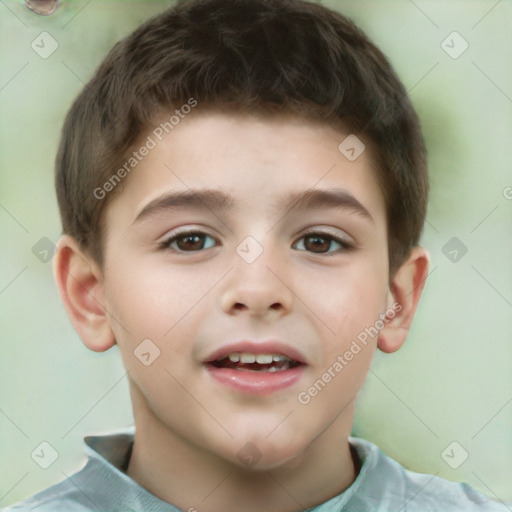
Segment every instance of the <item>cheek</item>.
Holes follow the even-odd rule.
[[[114,266],[109,269],[105,283],[105,294],[109,310],[122,327],[121,336],[129,332],[132,338],[150,338],[163,339],[168,332],[185,316],[207,291],[208,280],[198,279],[197,275],[191,275],[191,269],[170,269],[169,265],[149,263],[141,265],[129,260],[118,258]],[[113,328],[119,331],[116,327],[114,320]]]
[[[309,388],[301,390],[302,394],[297,397],[301,406],[310,411],[315,410],[317,415],[324,421],[335,416],[354,400],[362,386],[372,362],[375,353],[380,325],[378,316],[383,310],[386,296],[384,292],[385,286],[376,286],[375,281],[383,278],[374,274],[361,272],[352,274],[350,279],[346,278],[342,286],[332,286],[322,302],[324,306],[315,314],[323,321],[323,353],[320,363],[313,368]],[[326,408],[326,403],[332,406]]]
[[[315,312],[322,321],[331,335],[343,344],[357,336],[362,330],[375,324],[385,305],[387,286],[387,268],[376,263],[372,265],[351,265],[339,273],[339,279],[330,278],[324,282],[320,288],[310,289],[310,296],[315,306]]]
[[[165,332],[173,326],[173,313],[178,309],[178,301],[172,302],[169,291],[165,283],[152,280],[150,274],[144,273],[131,272],[131,273],[112,275],[106,285],[106,299],[113,318],[111,324],[114,331],[117,335],[118,342],[131,338],[134,343],[143,338],[157,339],[161,338]]]
[[[180,355],[186,348],[186,340],[190,338],[192,333],[188,320],[194,316],[194,306],[205,291],[191,286],[190,277],[185,273],[169,271],[169,267],[153,264],[138,265],[127,259],[117,258],[115,268],[111,266],[105,284],[105,294],[111,318],[111,326],[116,338],[124,365],[136,387],[153,410],[171,405],[174,410],[190,405],[186,397],[180,390],[172,376],[178,373],[176,369],[182,368],[179,362],[183,359]]]

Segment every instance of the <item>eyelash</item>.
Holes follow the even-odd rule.
[[[317,253],[310,251],[312,254],[331,255],[337,254],[341,252],[346,252],[355,248],[352,244],[340,237],[338,237],[326,231],[318,230],[312,230],[305,233],[300,237],[298,241],[300,241],[308,237],[315,238],[321,238],[321,239],[339,244],[340,248],[334,251],[321,252]],[[294,245],[295,245],[299,242],[295,242]]]
[[[294,245],[296,245],[299,241],[308,237],[324,239],[326,241],[334,242],[340,245],[340,248],[334,251],[320,252],[309,251],[313,254],[330,255],[341,252],[345,252],[354,249],[354,246],[350,243],[325,231],[319,230],[311,230],[311,231],[304,233]],[[208,237],[214,240],[212,236],[199,230],[187,229],[177,230],[168,238],[159,243],[159,249],[164,250],[171,250],[181,254],[196,253],[203,251],[210,248],[188,251],[184,251],[179,249],[174,249],[170,246],[177,240],[195,235]],[[306,249],[299,249],[302,251],[306,251]]]

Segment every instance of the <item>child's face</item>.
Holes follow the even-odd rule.
[[[171,437],[241,465],[238,454],[251,453],[247,441],[257,446],[258,468],[274,467],[303,453],[331,426],[349,435],[354,401],[369,368],[378,337],[370,337],[350,359],[344,356],[362,331],[373,326],[389,305],[387,241],[385,203],[371,168],[369,149],[351,162],[337,149],[346,136],[325,125],[287,117],[264,119],[246,115],[208,114],[197,111],[181,121],[165,139],[157,144],[122,183],[123,189],[107,209],[107,236],[105,244],[104,295],[111,325],[131,380],[136,421],[160,423]],[[227,359],[214,366],[211,359],[242,353],[286,355],[302,365],[282,370],[283,362],[266,365],[240,365]],[[296,200],[304,191],[314,194],[310,202]],[[176,193],[185,194],[179,202],[173,200]],[[221,193],[229,202],[218,201]]]

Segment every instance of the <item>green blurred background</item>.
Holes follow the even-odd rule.
[[[371,440],[409,469],[467,482],[492,497],[512,501],[512,166],[512,3],[508,0],[411,1],[407,0],[332,0],[321,2],[351,17],[389,57],[402,79],[420,115],[429,154],[432,192],[423,240],[432,257],[431,273],[407,344],[395,355],[378,354],[360,398],[353,434]],[[49,17],[38,16],[27,10],[21,1],[0,1],[0,230],[1,242],[0,291],[1,338],[0,445],[0,507],[10,504],[69,476],[84,463],[82,436],[131,425],[132,419],[126,377],[116,349],[100,355],[86,350],[69,322],[54,286],[51,262],[41,261],[41,249],[58,240],[60,227],[53,187],[53,162],[63,118],[72,101],[113,43],[170,4],[162,1],[66,1]],[[30,454],[44,440],[57,450],[59,458],[46,471],[34,463]],[[450,461],[444,450],[455,440],[455,450]],[[452,468],[466,451],[470,456],[457,468]]]

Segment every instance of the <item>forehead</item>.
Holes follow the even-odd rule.
[[[124,178],[121,193],[117,194],[108,208],[107,215],[129,226],[148,204],[173,191],[184,193],[199,189],[218,190],[226,196],[234,212],[243,208],[261,216],[280,213],[279,206],[285,204],[287,197],[298,197],[303,191],[336,189],[344,191],[363,205],[374,219],[386,217],[384,199],[377,182],[369,145],[363,150],[364,139],[336,129],[325,123],[307,120],[290,114],[268,116],[198,110],[181,119],[178,124],[162,124],[144,134],[134,148],[136,164]],[[161,123],[165,123],[168,116],[164,116]]]

